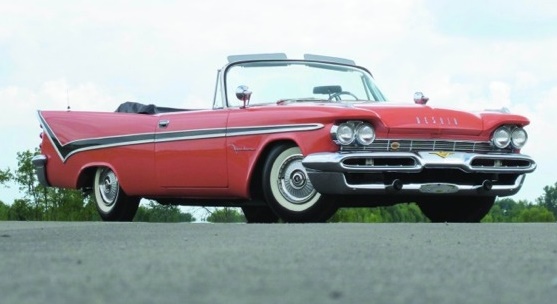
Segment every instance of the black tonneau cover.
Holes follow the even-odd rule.
[[[140,103],[127,101],[123,103],[117,108],[115,112],[126,113],[149,114],[165,113],[170,112],[187,111],[189,110],[183,109],[164,107],[159,107],[153,104],[148,104],[148,105]]]

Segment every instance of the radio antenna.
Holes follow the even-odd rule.
[[[70,105],[69,95],[69,91],[67,88],[66,92],[67,90],[66,94],[67,92],[67,111],[70,111],[71,110]]]

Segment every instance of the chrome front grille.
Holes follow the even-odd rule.
[[[382,152],[400,152],[423,151],[442,151],[463,152],[486,153],[490,152],[509,153],[512,151],[498,149],[489,142],[469,141],[458,141],[436,140],[398,140],[394,139],[382,140],[375,140],[370,146],[341,146],[341,151],[359,151]]]

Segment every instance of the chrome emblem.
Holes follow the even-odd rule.
[[[233,151],[237,153],[240,152],[248,152],[255,151],[255,148],[240,146],[242,147],[238,147],[233,144],[229,145],[232,147]]]
[[[440,151],[436,152],[431,152],[430,154],[436,155],[442,158],[446,158],[451,155],[455,153],[452,152]]]
[[[458,122],[457,118],[453,117],[423,116],[416,116],[416,123],[419,124],[423,124],[430,125],[428,124],[437,125],[458,125]]]
[[[390,145],[391,150],[395,150],[395,151],[399,149],[401,145],[400,144],[399,142],[392,142]]]

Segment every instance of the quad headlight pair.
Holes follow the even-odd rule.
[[[357,144],[364,145],[370,145],[375,139],[375,130],[371,124],[360,121],[348,121],[338,125],[334,125],[331,130],[331,135],[334,142],[340,145],[350,145],[356,142]]]
[[[520,149],[526,144],[528,137],[526,132],[523,128],[510,126],[503,126],[495,130],[492,137],[492,144],[498,148],[503,149],[509,147],[509,145],[516,149]]]
[[[366,146],[371,144],[375,139],[375,130],[371,124],[360,121],[347,121],[338,125],[334,125],[331,130],[331,137],[336,144],[343,145],[350,145],[355,143]],[[495,130],[491,139],[493,145],[500,149],[504,149],[510,147],[517,149],[521,149],[526,143],[529,137],[523,128],[514,126],[502,126]]]

